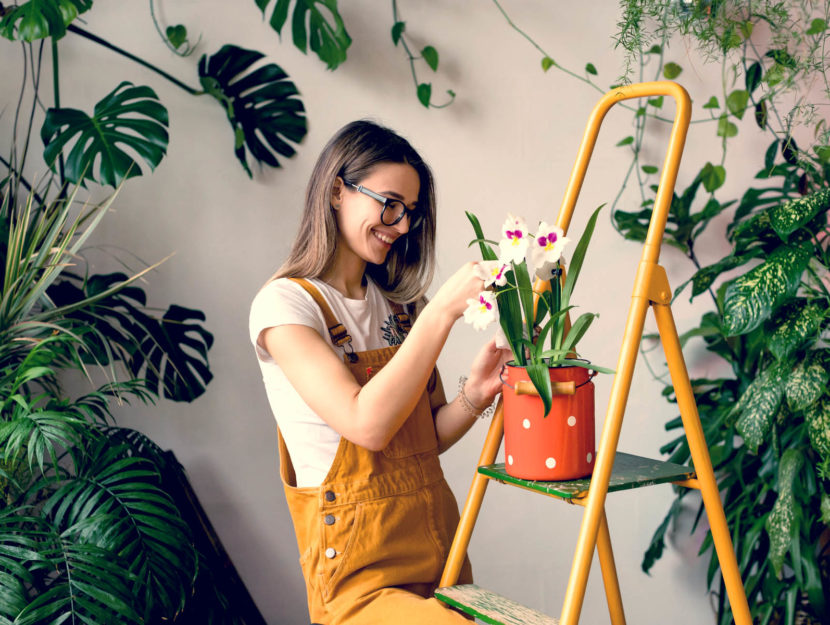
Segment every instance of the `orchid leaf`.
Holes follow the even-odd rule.
[[[56,170],[59,155],[76,139],[66,159],[65,168],[66,179],[77,184],[90,180],[115,187],[125,178],[141,175],[141,170],[136,160],[122,148],[137,154],[153,171],[166,153],[168,142],[168,114],[153,90],[145,86],[137,86],[125,81],[96,104],[92,116],[73,108],[48,109],[41,131],[41,136],[45,147],[43,157],[52,169]]]
[[[513,264],[514,273],[518,290],[519,299],[522,311],[524,312],[526,328],[532,329],[534,321],[533,314],[533,292],[531,280],[528,271],[526,261]]]
[[[584,313],[574,322],[570,330],[563,341],[562,348],[571,351],[587,331],[591,324],[598,315],[594,313]]]
[[[304,53],[310,48],[330,70],[336,69],[346,58],[351,39],[345,28],[344,22],[337,8],[337,0],[293,0],[293,14],[291,20],[293,44]],[[269,22],[271,27],[280,35],[287,20],[292,0],[276,0]],[[255,0],[264,17],[272,0]]]
[[[226,44],[213,56],[203,55],[198,66],[200,81],[204,89],[222,104],[234,133],[234,153],[248,175],[253,176],[248,163],[248,152],[258,162],[274,167],[280,166],[277,156],[292,157],[296,152],[292,144],[300,143],[307,133],[307,121],[304,115],[304,106],[298,95],[298,90],[283,69],[276,64],[270,63],[252,69],[253,65],[265,57],[262,53]]]
[[[583,264],[588,245],[592,236],[600,210],[604,207],[604,203],[596,209],[590,217],[574,251],[567,273],[562,290],[561,304],[564,306],[569,306],[571,296]]]
[[[488,261],[493,261],[498,260],[498,256],[491,246],[485,243],[486,239],[485,238],[478,218],[473,214],[465,210],[465,214],[473,227],[479,246],[483,260]]]
[[[534,346],[535,359],[539,359],[543,358],[542,354],[544,347],[545,340],[556,322],[576,306],[569,306],[552,314],[542,328]]]
[[[543,416],[547,416],[551,410],[552,404],[552,390],[548,365],[542,363],[527,363],[526,368],[529,377],[543,402]]]

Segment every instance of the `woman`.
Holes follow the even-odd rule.
[[[432,598],[458,521],[457,504],[441,473],[438,454],[456,443],[500,390],[499,371],[509,354],[489,342],[478,354],[456,398],[448,403],[434,365],[452,326],[484,286],[473,262],[462,266],[426,304],[423,297],[433,273],[436,216],[432,172],[408,142],[390,130],[365,120],[346,125],[328,143],[313,169],[300,229],[288,260],[257,295],[251,309],[250,328],[271,405],[279,425],[281,475],[298,540],[311,620],[325,625],[383,623],[467,623],[466,619]],[[471,582],[469,563],[465,564],[460,582]]]

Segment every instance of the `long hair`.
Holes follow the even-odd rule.
[[[382,163],[406,163],[413,167],[419,176],[420,184],[418,207],[424,218],[418,228],[397,239],[390,250],[383,265],[367,263],[366,273],[375,281],[387,297],[396,302],[407,303],[421,299],[433,277],[435,261],[435,230],[436,214],[434,184],[431,170],[408,141],[389,129],[366,119],[347,124],[332,137],[319,156],[307,186],[304,210],[298,232],[289,256],[271,280],[282,277],[316,278],[324,274],[333,262],[337,240],[337,225],[331,205],[331,196],[334,183],[338,176],[351,183],[358,184],[369,175],[374,167]]]

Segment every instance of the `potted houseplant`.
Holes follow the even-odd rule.
[[[507,366],[503,389],[506,471],[515,477],[538,480],[567,480],[591,474],[595,456],[594,439],[594,388],[591,378],[598,372],[611,372],[578,357],[575,347],[598,315],[584,312],[571,326],[569,322],[570,301],[599,212],[600,206],[592,215],[575,249],[569,270],[564,272],[560,255],[569,241],[560,228],[541,222],[533,236],[524,219],[509,214],[503,226],[498,255],[484,235],[477,217],[467,212],[484,260],[480,266],[487,290],[470,302],[464,319],[481,329],[497,318],[514,357]],[[533,267],[536,280],[532,285],[529,266]]]

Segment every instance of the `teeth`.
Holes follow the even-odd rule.
[[[394,242],[394,238],[387,237],[377,232],[372,233],[379,239],[385,243],[390,245]]]

